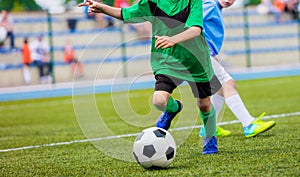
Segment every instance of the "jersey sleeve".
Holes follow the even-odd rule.
[[[217,10],[215,5],[214,2],[210,1],[203,1],[203,19],[204,23],[207,21],[212,20],[210,19],[215,18],[215,15]]]
[[[124,22],[127,23],[137,23],[147,21],[151,21],[151,15],[152,17],[150,10],[148,0],[140,0],[139,2],[127,8],[122,8],[122,17]]]
[[[188,18],[186,22],[186,26],[188,27],[197,26],[202,28],[203,30],[203,17],[202,4],[202,0],[191,0],[190,13]]]

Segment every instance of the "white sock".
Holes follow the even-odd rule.
[[[31,80],[30,71],[28,69],[24,69],[23,73],[24,75],[24,80],[26,84],[30,84]]]
[[[239,120],[242,124],[244,128],[245,127],[249,126],[251,122],[255,120],[250,114],[244,105],[244,104],[239,95],[237,94],[234,95],[229,97],[230,98],[225,99],[225,101],[227,105],[233,113]]]
[[[217,123],[221,122],[223,117],[222,115],[219,115],[223,107],[225,101],[224,97],[221,96],[217,94],[214,94],[211,98],[212,103],[214,106],[216,111]]]

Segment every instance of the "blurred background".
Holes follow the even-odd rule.
[[[9,87],[32,85],[66,83],[71,82],[75,79],[79,81],[86,81],[98,79],[124,78],[131,77],[145,73],[151,74],[149,59],[150,41],[150,24],[146,23],[135,25],[124,25],[117,20],[101,14],[94,16],[87,14],[85,8],[78,8],[77,4],[82,0],[54,0],[50,1],[42,0],[0,0],[1,17],[2,21],[0,25],[0,87],[4,88]],[[299,0],[237,0],[233,6],[223,11],[226,29],[223,48],[220,55],[221,63],[232,73],[250,73],[254,71],[268,71],[270,77],[277,74],[299,74],[300,53]],[[40,40],[44,43],[37,43],[37,46],[44,46],[44,51],[39,50],[38,54],[42,56],[43,68],[35,62],[35,54],[30,50],[26,53],[27,48],[31,49],[35,42]],[[102,0],[106,4],[118,7],[125,7],[135,3],[134,1]]]

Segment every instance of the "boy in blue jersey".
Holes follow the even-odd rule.
[[[224,37],[224,24],[222,14],[222,9],[229,7],[236,1],[234,0],[203,0],[203,15],[204,27],[203,31],[207,42],[210,49],[210,53],[213,67],[215,74],[221,83],[223,87],[216,94],[212,96],[212,101],[215,108],[217,117],[222,117],[218,116],[224,104],[225,103],[239,120],[242,124],[244,128],[244,133],[245,137],[252,137],[257,135],[270,129],[275,125],[274,121],[263,122],[259,118],[263,116],[263,114],[256,119],[252,117],[246,108],[237,91],[235,82],[232,78],[219,63],[217,56],[221,49],[223,43]],[[221,127],[217,127],[216,136],[226,136],[231,134],[230,131],[222,129]],[[202,128],[199,133],[200,136],[204,136],[205,134],[204,128]],[[220,118],[216,121],[220,122]]]

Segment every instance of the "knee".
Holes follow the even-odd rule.
[[[226,82],[223,86],[223,97],[227,98],[237,93],[237,90],[235,81],[232,79],[230,79],[230,80]]]
[[[201,104],[199,107],[199,109],[203,112],[209,112],[211,108],[212,104],[211,106],[211,103],[207,104]]]
[[[225,84],[225,88],[230,89],[235,89],[236,88],[236,84],[235,80],[232,79],[228,80]]]
[[[208,98],[202,99],[198,101],[198,108],[203,112],[209,112],[212,106],[209,96]]]

